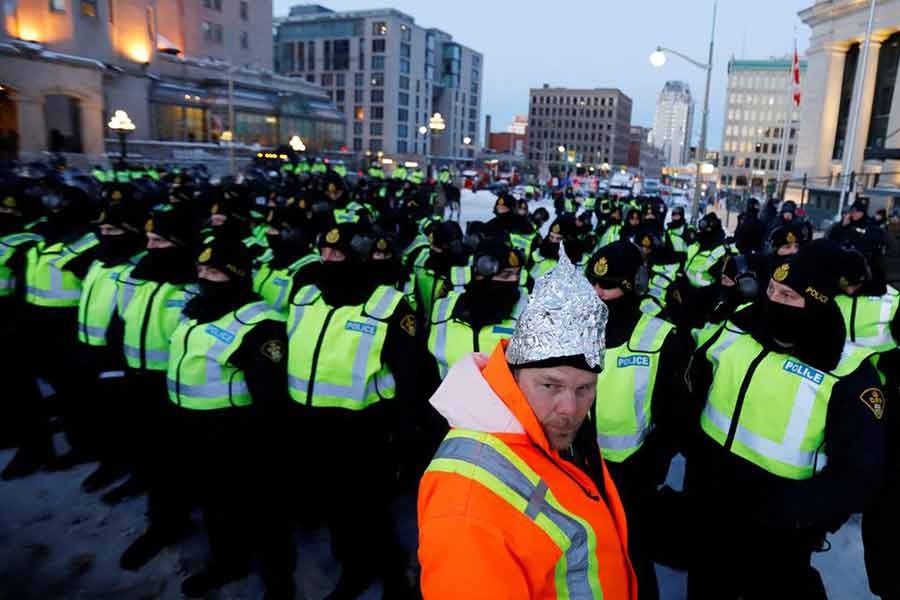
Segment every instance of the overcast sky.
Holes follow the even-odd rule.
[[[634,100],[632,124],[651,127],[658,93],[667,79],[687,80],[697,101],[694,140],[699,138],[705,73],[701,69],[673,56],[662,69],[654,69],[647,58],[656,45],[668,46],[704,63],[707,57],[713,6],[712,0],[631,0],[612,2],[605,0],[571,0],[535,3],[481,0],[457,0],[438,2],[407,0],[334,0],[320,3],[334,11],[393,7],[411,15],[420,26],[440,28],[453,36],[455,40],[484,54],[482,113],[493,115],[493,130],[502,132],[515,114],[526,114],[529,88],[549,84],[570,87],[618,87]],[[721,146],[727,63],[732,54],[739,58],[765,58],[791,54],[795,27],[801,55],[808,45],[809,29],[801,23],[796,13],[813,4],[813,0],[719,0],[713,75],[711,87],[708,146],[717,149]],[[274,0],[276,15],[285,15],[295,0]]]

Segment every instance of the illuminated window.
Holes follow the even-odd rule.
[[[386,22],[374,22],[373,25],[373,35],[378,36],[386,36],[388,31],[388,26]]]
[[[80,4],[81,10],[81,14],[86,17],[97,18],[97,0],[81,0]]]

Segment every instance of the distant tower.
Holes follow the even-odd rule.
[[[659,95],[654,121],[653,130],[650,135],[653,146],[662,149],[667,164],[677,166],[689,162],[689,154],[693,119],[694,105],[689,86],[686,82],[676,81],[667,81]]]

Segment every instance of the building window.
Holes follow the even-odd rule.
[[[385,53],[386,49],[386,39],[380,38],[382,39],[372,39],[372,53]]]
[[[377,136],[381,136],[383,133],[383,124],[380,122],[370,122],[370,135]]]
[[[408,142],[405,140],[398,140],[397,145],[397,152],[401,154],[405,154],[408,153]]]
[[[66,9],[65,0],[50,0],[49,5],[51,11],[58,12],[65,12]]]
[[[249,20],[249,3],[245,0],[241,0],[239,5],[240,17],[241,19],[246,21]]]
[[[223,28],[221,24],[212,23],[207,21],[204,21],[201,26],[204,40],[209,43],[222,44],[223,42]]]
[[[81,0],[80,7],[81,5],[81,14],[86,17],[95,18],[97,17],[97,0]]]
[[[77,98],[65,95],[49,95],[44,98],[44,115],[48,139],[48,149],[52,152],[67,152],[78,153],[82,152],[81,107],[81,103]]]
[[[325,40],[323,43],[323,70],[332,70],[332,44],[331,40]]]
[[[331,87],[333,84],[333,74],[321,74],[321,85],[325,87]]]
[[[383,106],[372,106],[370,110],[370,115],[371,119],[376,120],[382,120],[384,117],[384,110]]]
[[[400,108],[398,110],[398,121],[403,122],[405,122],[409,120],[409,113],[408,109]],[[404,137],[406,136],[401,136]]]
[[[359,122],[354,122],[353,125],[353,131],[354,135],[360,135],[360,137],[363,133],[363,123]]]
[[[868,135],[866,146],[866,150],[884,149],[888,131],[888,126],[898,70],[898,59],[900,59],[900,34],[896,33],[883,42],[880,52],[875,81],[875,89]]]
[[[384,70],[385,66],[385,57],[380,55],[373,55],[371,58],[371,70]]]
[[[249,36],[248,32],[242,31],[240,35],[240,45],[242,49],[249,49]]]
[[[850,107],[860,50],[860,45],[856,42],[846,53],[838,116],[833,154],[833,159],[842,161],[849,119]]]
[[[350,39],[344,39],[342,40],[334,40],[333,45],[333,62],[332,69],[339,71],[345,71],[350,69]]]
[[[359,103],[365,102],[364,101],[364,90],[360,89],[355,89],[354,92],[354,102]]]
[[[373,30],[372,32],[374,36],[386,36],[388,31],[388,26],[386,22],[374,22],[373,25]]]
[[[355,106],[354,111],[354,116],[355,120],[359,121],[363,121],[365,117],[365,112],[363,106]]]
[[[376,73],[372,73],[370,83],[372,87],[384,87],[384,73],[380,72]]]
[[[402,58],[410,59],[411,55],[411,48],[410,44],[402,43],[400,49],[401,47],[401,52],[400,54]]]
[[[375,152],[382,151],[383,143],[381,139],[370,139],[369,144],[369,151]]]
[[[404,74],[410,74],[411,70],[411,64],[409,59],[401,58],[400,61],[400,72]]]
[[[400,89],[405,90],[409,90],[410,88],[410,81],[409,77],[400,76],[399,85]]]
[[[203,0],[203,4],[205,8],[220,11],[222,10],[222,0]]]
[[[363,140],[360,138],[354,138],[353,143],[353,147],[354,151],[362,151],[363,145]]]
[[[370,102],[375,103],[384,103],[384,91],[379,89],[380,90],[370,90]]]
[[[405,42],[410,42],[412,38],[412,31],[410,26],[403,24],[405,25],[401,25],[402,39]]]
[[[409,94],[404,92],[400,92],[399,95],[398,100],[400,105],[403,106],[409,106]]]
[[[306,77],[306,81],[310,82],[311,83],[315,83],[315,75],[311,74],[308,74]]]

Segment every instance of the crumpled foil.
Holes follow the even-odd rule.
[[[507,363],[517,365],[553,358],[583,355],[588,366],[602,368],[605,354],[605,331],[608,319],[608,308],[597,296],[593,288],[583,273],[572,264],[561,242],[558,265],[537,281],[527,306],[520,318],[506,350]]]

